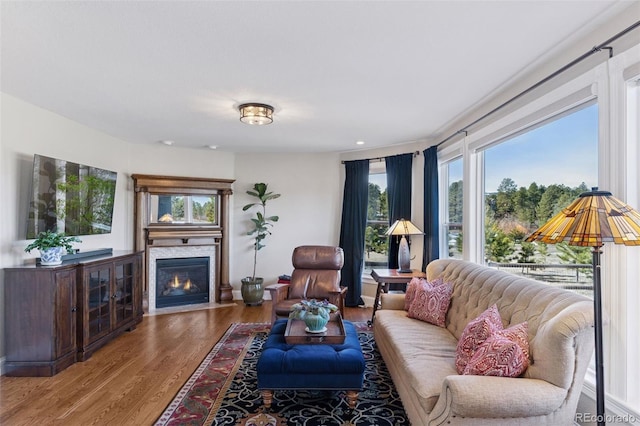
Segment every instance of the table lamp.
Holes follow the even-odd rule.
[[[408,220],[400,219],[395,221],[385,233],[385,235],[391,236],[395,235],[396,236],[401,235],[398,252],[398,272],[405,273],[412,272],[410,265],[410,251],[408,242],[406,238],[407,235],[423,235],[423,232],[421,231],[413,224]]]

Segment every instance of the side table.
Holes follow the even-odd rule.
[[[411,272],[398,272],[398,269],[374,269],[371,273],[372,278],[377,282],[377,286],[375,299],[372,316],[370,321],[368,321],[368,325],[371,326],[374,320],[376,312],[379,306],[381,292],[388,292],[388,284],[398,283],[407,285],[406,284],[410,282],[412,278],[416,277],[419,278],[426,278],[426,274],[413,268]]]

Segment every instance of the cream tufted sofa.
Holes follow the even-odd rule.
[[[469,262],[445,259],[431,262],[426,269],[428,281],[440,277],[454,285],[453,293],[444,328],[406,317],[403,294],[383,294],[382,307],[377,311],[373,327],[376,343],[389,370],[412,425],[572,425],[586,370],[593,351],[593,302],[586,297],[541,283]],[[522,377],[513,378],[458,375],[455,366],[455,352],[458,340],[468,322],[496,303],[505,327],[527,320],[530,346],[530,365]]]

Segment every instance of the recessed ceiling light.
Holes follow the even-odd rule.
[[[359,145],[363,145],[366,143],[364,142],[365,141],[360,140],[356,141],[356,144]]]
[[[212,150],[216,150],[218,147],[215,145],[208,145],[207,147]]]
[[[170,140],[162,140],[159,142],[165,145],[170,146],[174,144],[174,141]]]

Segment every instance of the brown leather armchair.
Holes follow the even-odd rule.
[[[287,318],[292,305],[304,299],[313,299],[322,300],[326,299],[337,306],[340,312],[344,312],[344,297],[347,287],[340,287],[341,270],[344,262],[343,248],[331,246],[300,246],[295,248],[292,257],[293,269],[290,284],[276,284],[266,287],[270,293],[272,301],[272,324],[278,318]]]

